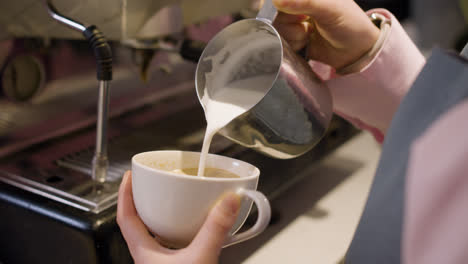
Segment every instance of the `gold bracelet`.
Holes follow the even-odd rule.
[[[353,73],[359,71],[369,64],[375,57],[382,47],[390,28],[391,24],[390,20],[381,14],[377,13],[372,13],[368,16],[374,24],[380,29],[379,37],[376,42],[371,49],[354,62],[341,68],[336,71],[337,74],[342,75]]]

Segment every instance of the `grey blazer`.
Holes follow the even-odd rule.
[[[417,138],[442,114],[463,100],[468,97],[468,48],[467,44],[462,53],[464,57],[437,49],[433,51],[422,71],[400,105],[393,119],[383,144],[382,153],[366,206],[352,242],[346,256],[345,264],[396,264],[401,262],[401,244],[403,217],[405,182],[409,149],[413,141]]]

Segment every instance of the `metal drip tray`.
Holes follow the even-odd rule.
[[[57,165],[61,167],[66,168],[80,172],[90,176],[92,175],[92,168],[91,163],[94,152],[90,151],[86,151],[69,155],[61,159],[57,160]],[[117,160],[111,159],[109,165],[107,175],[107,181],[118,181],[121,177],[125,171],[130,169],[131,165],[129,160],[115,161]]]
[[[12,173],[7,170],[0,172],[2,176],[1,180],[18,187],[49,198],[82,210],[98,213],[115,204],[117,198],[117,194],[121,178],[125,171],[130,169],[130,160],[119,160],[113,157],[110,163],[107,180],[104,184],[91,180],[91,161],[94,153],[92,149],[87,149],[77,153],[69,154],[62,158],[55,161],[56,166],[49,168],[43,168],[24,170],[20,173]],[[25,161],[17,163],[19,167]]]
[[[47,183],[29,179],[32,177],[21,176],[3,171],[0,173],[2,181],[9,184],[56,201],[82,210],[92,212],[97,214],[115,204],[116,202],[118,189],[120,181],[114,182],[108,182],[101,184],[90,180],[86,180],[81,182],[72,188],[63,190],[52,185],[56,182],[62,181],[62,177],[49,174],[42,175]]]

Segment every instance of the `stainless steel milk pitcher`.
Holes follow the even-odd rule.
[[[230,82],[246,79],[253,76],[266,75],[271,76],[271,85],[260,88],[264,95],[260,101],[246,112],[233,120],[221,130],[220,134],[237,143],[256,150],[271,157],[284,159],[296,157],[306,152],[319,142],[326,132],[332,116],[332,100],[329,90],[311,69],[305,60],[297,55],[271,24],[278,13],[271,0],[267,0],[255,19],[245,19],[232,24],[225,28],[210,41],[203,52],[198,64],[196,72],[196,88],[198,97],[204,108],[202,98],[205,92],[210,93]],[[245,89],[249,89],[249,85],[245,85]]]

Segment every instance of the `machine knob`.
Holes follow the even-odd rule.
[[[25,54],[22,54],[14,57],[7,62],[1,76],[1,83],[4,94],[9,98],[15,101],[21,101],[21,102],[29,100],[40,92],[44,86],[46,76],[44,66],[40,60],[34,56]]]

